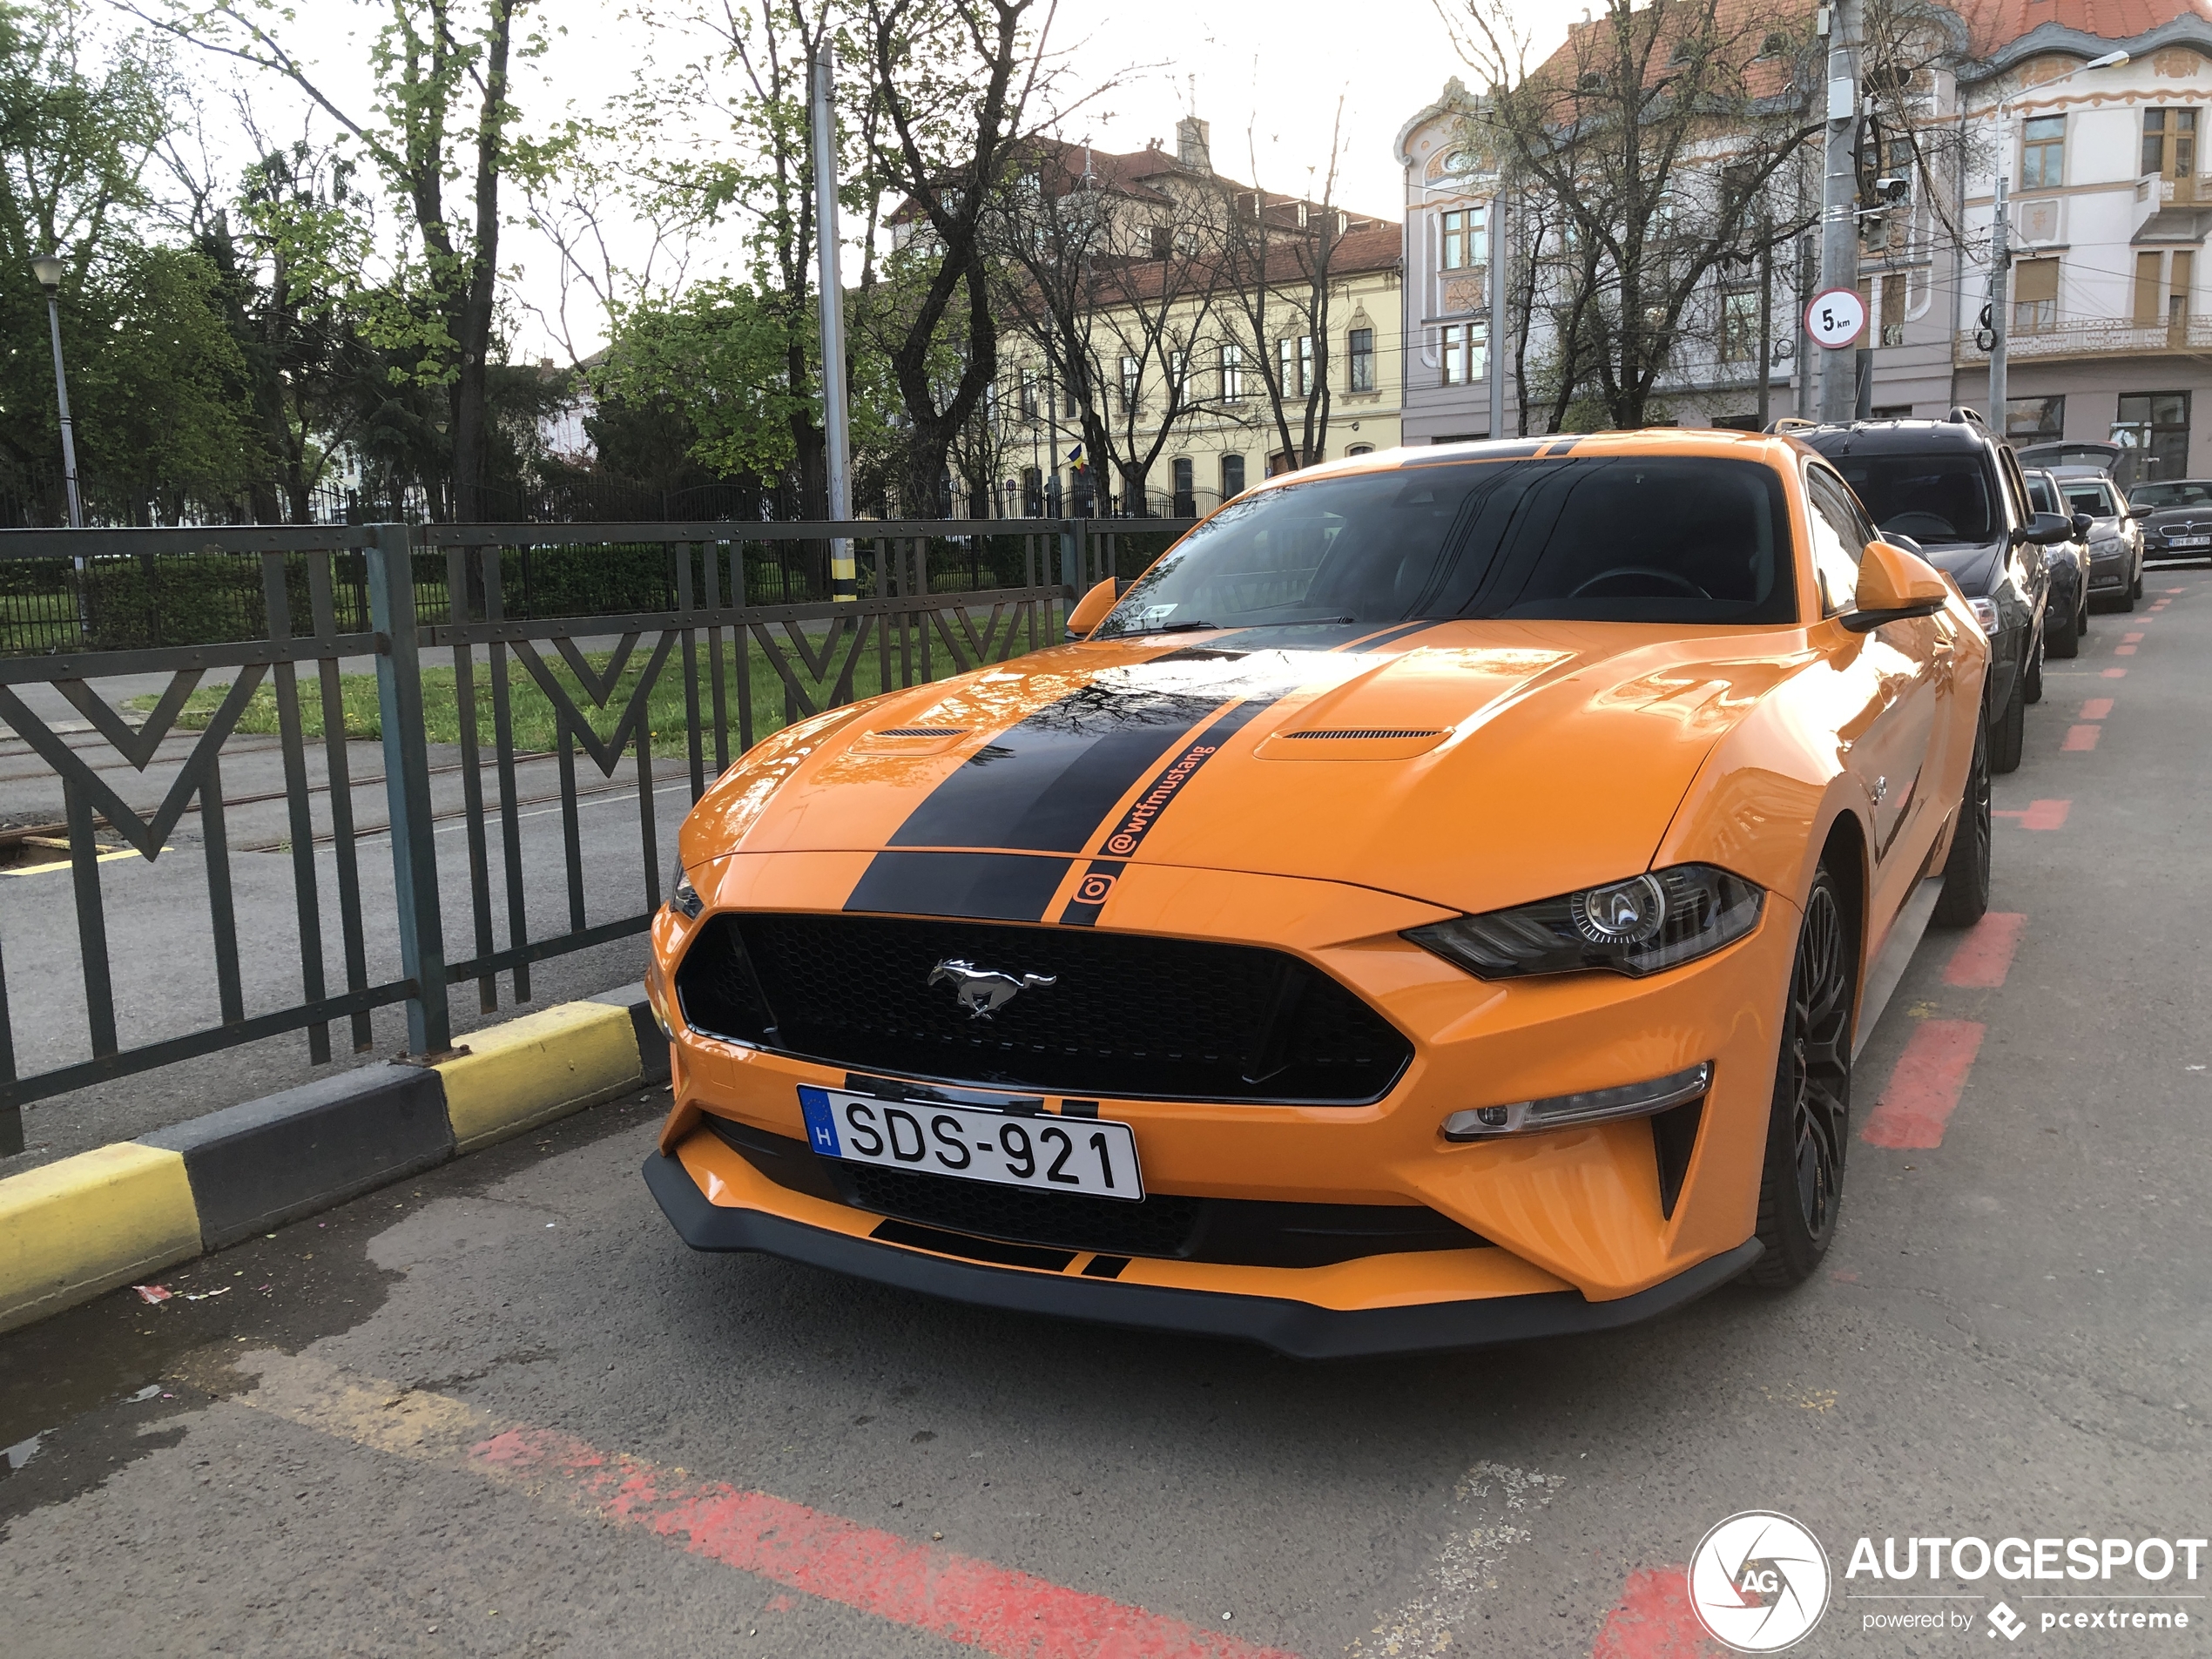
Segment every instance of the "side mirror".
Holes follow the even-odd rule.
[[[2046,546],[2057,544],[2072,539],[2075,534],[2071,520],[2056,513],[2033,513],[2030,524],[2013,529],[2011,539],[2015,543]]]
[[[2089,536],[2094,527],[2094,521],[2092,516],[2085,512],[2074,512],[2071,520],[2074,539],[2085,539]]]
[[[1940,572],[1924,559],[1887,541],[1868,543],[1860,564],[1857,590],[1857,608],[1838,619],[1844,627],[1854,632],[1866,632],[1890,622],[1933,615],[1945,609],[1952,590]]]
[[[1094,586],[1067,617],[1065,627],[1069,639],[1079,639],[1086,637],[1096,629],[1115,605],[1117,597],[1115,581],[1110,577]]]

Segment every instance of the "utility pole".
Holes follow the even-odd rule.
[[[1490,246],[1487,252],[1489,314],[1487,361],[1488,387],[1488,436],[1494,441],[1504,436],[1505,400],[1505,346],[1508,331],[1507,294],[1507,283],[1508,217],[1502,161],[1498,188],[1494,196],[1491,212]]]
[[[48,300],[51,337],[64,470],[67,509],[71,528],[82,528],[82,508],[73,435],[73,424],[68,400],[57,304],[58,287],[66,272],[65,261],[56,253],[50,253],[34,258],[31,262],[35,276],[44,287]],[[83,560],[78,560],[78,569],[83,570]]]
[[[837,159],[833,101],[834,57],[833,44],[825,37],[813,59],[811,90],[813,156],[815,191],[822,395],[829,517],[839,523],[851,520],[849,433],[840,263]],[[838,536],[830,543],[832,598],[837,603],[857,601],[856,571],[850,539]]]
[[[1824,9],[1828,25],[1827,132],[1824,165],[1821,288],[1857,289],[1858,276],[1858,239],[1857,209],[1857,153],[1860,99],[1858,51],[1863,37],[1863,0],[1836,0]],[[1853,351],[1823,350],[1819,417],[1824,423],[1851,421],[1857,401],[1858,367]]]

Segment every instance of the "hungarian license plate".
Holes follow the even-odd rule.
[[[2195,548],[2212,547],[2212,536],[2169,536],[2167,543],[2169,546],[2178,548]]]
[[[1132,1130],[1123,1123],[1046,1114],[1025,1116],[929,1102],[896,1102],[803,1085],[798,1089],[813,1149],[822,1157],[1028,1189],[1138,1201],[1144,1197]]]

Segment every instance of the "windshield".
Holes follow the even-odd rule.
[[[1094,637],[1107,637],[1157,631],[1328,622],[1375,624],[1460,617],[1765,624],[1796,620],[1791,538],[1780,475],[1763,464],[1718,457],[1600,458],[1413,463],[1387,471],[1328,477],[1266,489],[1224,508],[1189,536],[1134,585]]]
[[[2150,509],[2212,504],[2212,483],[2195,481],[2176,481],[2170,482],[2140,486],[2130,493],[2132,505]]]
[[[1847,455],[1830,458],[1884,533],[1908,536],[1924,545],[1990,542],[2000,533],[1987,470],[1979,455],[1963,453],[1935,455]]]
[[[2065,490],[2069,511],[2083,512],[2097,517],[2116,516],[2117,507],[2109,498],[2103,485],[2095,483],[2067,485]]]

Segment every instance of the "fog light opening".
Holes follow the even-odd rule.
[[[1710,1089],[1713,1068],[1709,1061],[1676,1073],[1646,1082],[1453,1112],[1442,1123],[1442,1134],[1447,1141],[1466,1142],[1629,1117],[1647,1116],[1703,1096]]]

